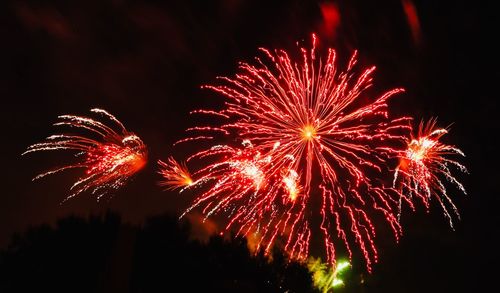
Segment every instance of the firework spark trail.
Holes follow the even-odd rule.
[[[192,185],[193,181],[189,172],[185,164],[181,164],[176,161],[173,157],[169,157],[167,163],[160,160],[158,162],[160,169],[159,174],[165,179],[160,182],[160,186],[165,186],[169,190],[181,189],[181,193],[183,189]]]
[[[364,255],[368,270],[377,259],[377,250],[374,244],[375,229],[367,211],[380,212],[390,224],[397,238],[402,231],[395,215],[399,199],[375,180],[370,179],[365,173],[379,174],[386,171],[387,158],[397,155],[397,150],[390,147],[392,143],[404,141],[404,133],[410,131],[409,118],[389,119],[387,101],[391,96],[404,91],[398,87],[366,102],[360,101],[366,89],[371,86],[373,67],[367,69],[355,78],[356,51],[344,72],[337,68],[335,51],[329,48],[326,59],[316,57],[316,38],[313,34],[312,50],[301,49],[302,64],[294,63],[286,51],[261,49],[268,62],[256,57],[256,64],[240,63],[241,72],[235,78],[219,77],[223,84],[216,86],[204,86],[226,96],[225,108],[221,110],[198,110],[193,113],[213,115],[214,119],[226,121],[217,126],[204,126],[196,128],[200,134],[178,142],[205,139],[209,142],[226,133],[245,143],[244,147],[217,145],[194,154],[186,161],[213,159],[212,163],[193,174],[193,184],[185,188],[203,190],[186,212],[201,205],[206,216],[219,212],[228,216],[227,230],[235,226],[239,234],[258,233],[261,239],[259,245],[268,251],[278,236],[284,239],[286,249],[292,258],[305,259],[309,252],[309,242],[313,232],[307,216],[312,192],[317,189],[321,195],[321,227],[328,262],[335,264],[334,234],[344,243],[350,255],[352,242],[356,243]],[[313,185],[313,178],[319,178],[321,183]]]
[[[448,209],[451,207],[458,218],[461,217],[455,205],[449,196],[443,180],[453,183],[462,193],[466,194],[465,187],[454,177],[450,165],[467,174],[467,168],[454,159],[451,159],[447,156],[454,155],[465,156],[461,150],[453,146],[444,144],[439,141],[442,136],[448,133],[448,129],[436,128],[436,119],[431,119],[427,123],[421,122],[419,126],[417,136],[412,136],[407,141],[407,148],[399,154],[400,162],[395,171],[394,178],[394,187],[398,188],[402,197],[408,197],[407,201],[415,197],[420,199],[428,209],[432,197],[436,198],[440,204],[446,217],[448,218],[450,226],[453,228],[453,221]]]
[[[65,170],[81,168],[85,170],[85,175],[77,180],[70,188],[71,193],[66,200],[86,191],[96,195],[98,200],[112,189],[118,189],[126,183],[131,176],[143,168],[147,161],[147,152],[146,147],[140,138],[133,133],[127,131],[123,124],[107,111],[100,109],[92,109],[91,112],[103,116],[117,125],[120,131],[115,131],[112,127],[91,118],[69,115],[62,115],[57,118],[61,120],[53,125],[58,126],[66,126],[82,130],[91,134],[89,137],[75,134],[61,134],[49,136],[44,142],[31,145],[23,154],[42,151],[70,150],[76,152],[75,156],[79,161],[38,175],[33,180],[39,179]]]

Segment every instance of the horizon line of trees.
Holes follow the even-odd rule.
[[[271,257],[266,257],[262,252],[255,254],[249,251],[246,239],[241,237],[233,237],[225,238],[219,235],[213,235],[205,242],[190,238],[191,225],[187,220],[180,222],[170,215],[162,215],[150,218],[142,225],[134,225],[123,223],[119,215],[108,211],[104,216],[91,216],[87,219],[75,216],[71,216],[58,220],[55,226],[44,225],[30,228],[23,234],[15,234],[8,246],[0,251],[0,292],[23,292],[27,291],[52,292],[56,291],[77,292],[288,292],[317,292],[313,286],[312,277],[305,264],[289,261],[280,249],[274,249]]]

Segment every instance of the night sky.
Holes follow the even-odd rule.
[[[444,142],[460,147],[468,155],[463,161],[471,175],[459,175],[469,194],[465,196],[451,186],[450,191],[463,219],[456,223],[456,232],[450,229],[436,200],[428,215],[421,204],[415,213],[406,212],[403,219],[404,235],[400,245],[380,234],[376,240],[380,250],[380,264],[375,267],[374,277],[391,275],[406,288],[422,282],[429,282],[429,292],[451,289],[474,288],[497,279],[499,257],[497,237],[499,220],[498,167],[498,134],[500,130],[498,102],[498,50],[491,44],[499,37],[498,20],[494,19],[494,9],[479,1],[413,1],[388,0],[380,1],[248,1],[243,0],[199,1],[129,1],[125,0],[39,1],[7,1],[0,3],[0,53],[0,96],[2,100],[2,151],[0,219],[0,247],[6,247],[13,233],[21,233],[31,226],[53,222],[59,218],[74,214],[84,216],[112,211],[119,213],[126,222],[142,223],[147,217],[163,213],[179,214],[192,199],[159,188],[156,160],[174,155],[182,158],[192,151],[192,146],[175,148],[171,144],[184,136],[184,129],[199,123],[187,113],[192,110],[221,104],[223,98],[199,86],[215,82],[215,76],[236,74],[238,61],[251,61],[260,47],[296,50],[296,42],[309,45],[311,33],[317,33],[321,48],[333,47],[338,50],[340,60],[349,58],[354,49],[359,49],[360,63],[365,66],[376,65],[374,86],[379,92],[396,87],[404,87],[407,92],[392,99],[390,103],[395,115],[412,115],[417,121],[437,117],[441,127],[452,124],[450,134],[444,137]],[[139,135],[148,146],[150,160],[146,168],[125,187],[99,202],[87,194],[62,203],[78,172],[69,172],[31,183],[31,177],[62,163],[69,157],[58,153],[41,153],[20,157],[26,147],[57,131],[51,125],[60,114],[86,115],[92,107],[104,108],[118,117],[129,130]],[[193,232],[201,237],[218,223],[210,223],[209,227],[199,226]],[[191,219],[198,222],[196,212]]]

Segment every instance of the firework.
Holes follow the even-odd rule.
[[[335,267],[331,267],[331,266],[322,262],[320,258],[315,259],[313,258],[309,258],[307,265],[308,268],[313,277],[314,286],[318,289],[323,293],[332,292],[335,287],[339,287],[344,285],[344,281],[340,277],[345,270],[350,266],[350,262],[343,260],[337,262]]]
[[[389,119],[386,100],[404,90],[399,88],[388,91],[375,98],[368,96],[365,91],[371,84],[374,67],[366,69],[360,75],[355,75],[356,51],[343,72],[337,68],[335,51],[329,48],[326,60],[316,56],[316,38],[313,34],[312,50],[301,49],[302,63],[295,63],[284,50],[272,51],[262,48],[263,55],[267,60],[256,58],[255,65],[240,62],[240,72],[235,78],[220,77],[221,85],[204,87],[226,96],[225,108],[221,110],[206,109],[193,111],[192,113],[211,116],[222,123],[215,125],[190,128],[188,132],[197,133],[175,143],[195,142],[207,143],[208,147],[188,157],[186,162],[198,161],[195,165],[206,166],[193,173],[192,184],[174,179],[171,185],[198,191],[196,199],[186,212],[200,206],[207,217],[220,212],[229,219],[224,231],[235,228],[241,236],[256,232],[260,240],[258,247],[268,252],[278,237],[292,258],[305,259],[309,253],[309,243],[313,232],[309,217],[313,214],[320,214],[322,221],[317,230],[322,234],[328,263],[335,264],[334,237],[344,244],[350,256],[353,242],[360,247],[370,271],[371,264],[377,261],[377,250],[374,243],[375,229],[367,211],[381,213],[391,226],[397,238],[401,231],[396,216],[398,197],[387,191],[378,179],[372,180],[366,173],[379,175],[387,171],[387,159],[398,152],[390,146],[404,139],[404,132],[409,132],[408,118]],[[174,160],[162,171],[168,183],[173,178],[182,178],[183,171]],[[320,207],[310,202],[313,196],[320,197]],[[227,144],[213,144],[222,137],[232,142]]]
[[[99,199],[111,190],[120,188],[128,181],[130,177],[144,167],[147,161],[147,154],[146,147],[140,138],[134,134],[127,131],[123,124],[112,115],[101,109],[93,109],[90,111],[108,119],[118,127],[118,131],[107,125],[91,118],[71,115],[62,115],[58,117],[59,121],[53,125],[58,126],[66,126],[86,132],[87,136],[75,134],[58,134],[47,137],[45,141],[30,146],[23,154],[41,151],[48,151],[67,150],[75,152],[77,162],[69,164],[41,174],[35,177],[34,180],[69,169],[84,169],[85,173],[70,188],[71,194],[66,198],[68,199],[88,190]]]
[[[170,157],[166,163],[160,160],[158,162],[160,168],[159,174],[165,179],[160,182],[160,186],[165,186],[169,190],[174,190],[180,188],[184,188],[192,185],[193,183],[191,176],[185,164],[181,164],[176,161],[173,157]]]
[[[419,126],[417,136],[412,136],[407,142],[407,147],[404,151],[400,153],[400,162],[395,171],[394,178],[394,186],[399,187],[401,195],[410,198],[419,198],[428,209],[431,198],[435,197],[440,204],[446,217],[448,218],[450,225],[453,229],[453,222],[449,211],[450,206],[459,219],[460,217],[459,212],[448,194],[444,181],[452,182],[460,191],[466,194],[466,190],[463,186],[453,175],[450,167],[456,168],[466,173],[467,169],[457,161],[448,157],[454,155],[465,156],[461,150],[453,146],[444,144],[439,141],[442,136],[449,132],[447,129],[436,127],[436,119],[432,119],[425,123],[421,122]]]

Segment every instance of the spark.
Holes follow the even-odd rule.
[[[356,75],[357,52],[355,52],[343,71],[337,66],[335,50],[329,48],[325,58],[316,55],[316,38],[314,34],[312,50],[301,49],[302,63],[297,63],[283,50],[261,49],[265,58],[256,58],[255,64],[240,63],[240,72],[234,78],[220,77],[221,84],[204,86],[226,97],[223,110],[195,110],[194,114],[212,115],[214,120],[222,123],[189,129],[200,133],[180,140],[176,144],[199,140],[204,140],[212,145],[188,157],[186,163],[205,166],[193,173],[193,184],[185,188],[199,190],[193,203],[184,214],[199,206],[207,217],[216,213],[224,214],[228,221],[225,232],[234,227],[239,234],[247,236],[252,233],[260,234],[258,246],[268,252],[277,238],[281,238],[285,249],[293,259],[305,260],[309,254],[309,243],[313,232],[309,217],[319,214],[322,220],[317,230],[322,234],[327,261],[334,265],[336,252],[334,241],[342,242],[352,258],[351,245],[357,245],[363,255],[369,271],[378,258],[374,239],[376,234],[374,225],[367,212],[379,212],[391,226],[397,240],[402,230],[396,216],[399,197],[382,185],[377,177],[388,171],[387,160],[398,152],[390,146],[404,140],[404,133],[410,131],[409,118],[389,119],[387,100],[394,95],[405,91],[398,87],[373,98],[366,90],[372,85],[373,66]],[[312,196],[320,196],[321,206],[315,208],[311,201]],[[226,137],[227,144],[216,144],[221,137]],[[375,179],[366,174],[376,174]]]
[[[147,161],[147,152],[146,147],[140,138],[133,133],[127,131],[123,124],[107,111],[100,109],[91,109],[91,112],[104,117],[114,123],[119,130],[117,131],[104,123],[91,118],[71,115],[62,115],[58,117],[59,121],[53,125],[58,126],[65,126],[83,131],[91,135],[67,134],[58,134],[47,137],[45,141],[29,146],[23,155],[33,152],[67,150],[76,152],[77,161],[38,175],[33,180],[71,169],[85,169],[84,175],[77,180],[70,188],[71,193],[66,200],[88,190],[99,199],[111,190],[115,190],[123,186],[129,179],[133,175],[143,168]]]
[[[394,187],[399,188],[401,196],[408,197],[407,201],[411,201],[414,197],[420,199],[428,210],[432,196],[436,198],[440,204],[446,217],[449,221],[450,226],[453,228],[453,222],[452,217],[448,209],[451,207],[456,216],[460,219],[460,215],[457,208],[450,197],[444,183],[445,180],[456,186],[462,193],[466,194],[465,187],[454,177],[451,166],[465,173],[467,172],[467,168],[456,160],[448,157],[454,155],[465,157],[465,154],[461,150],[453,146],[440,142],[441,137],[448,133],[448,129],[435,127],[437,123],[436,119],[431,119],[427,123],[421,122],[419,126],[417,136],[412,136],[407,141],[407,146],[405,150],[401,152],[399,156],[400,162],[395,171],[394,178]]]

